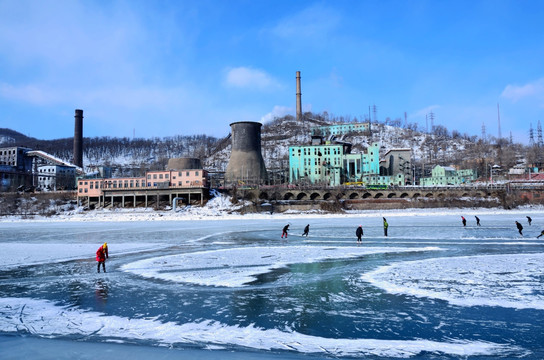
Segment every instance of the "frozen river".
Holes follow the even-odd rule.
[[[530,212],[533,222],[530,227],[524,213],[498,214],[481,212],[481,227],[467,214],[468,226],[462,227],[460,215],[388,216],[389,237],[384,237],[381,216],[296,219],[111,222],[0,222],[2,257],[0,268],[0,359],[66,359],[99,357],[126,359],[265,359],[392,358],[447,359],[544,358],[544,238],[535,239],[544,227],[544,212]],[[102,243],[108,242],[110,258],[106,263],[108,273],[96,274],[95,252]],[[364,229],[363,245],[356,244],[355,229],[361,223]],[[289,239],[280,239],[281,230],[288,220],[291,225]],[[519,236],[514,221],[524,224],[524,237]],[[305,224],[311,224],[308,238],[301,236]]]

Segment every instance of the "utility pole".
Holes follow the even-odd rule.
[[[542,129],[540,120],[538,120],[537,128],[537,132],[538,146],[541,147],[543,146],[543,140]]]
[[[372,138],[372,129],[371,125],[372,121],[371,116],[371,108],[369,105],[369,132],[371,140]]]
[[[500,141],[502,138],[501,128],[500,117],[500,112],[499,103],[497,103],[498,119],[498,140]]]
[[[429,133],[428,120],[428,116],[426,113],[426,133]]]

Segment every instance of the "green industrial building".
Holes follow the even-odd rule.
[[[370,123],[349,123],[345,124],[336,124],[330,125],[318,126],[311,128],[311,136],[320,136],[327,137],[332,136],[344,135],[355,132],[364,132],[370,129]]]
[[[423,178],[420,179],[420,186],[438,186],[457,185],[468,184],[472,182],[477,179],[477,172],[471,169],[463,169],[457,170],[452,167],[436,165],[432,170],[431,177]]]
[[[369,146],[365,153],[351,153],[351,143],[339,143],[323,142],[322,138],[315,136],[311,145],[289,147],[289,183],[294,184],[308,184],[329,186],[350,185],[404,185],[404,174],[380,175],[380,161],[379,156],[380,144],[376,142]]]

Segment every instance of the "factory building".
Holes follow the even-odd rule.
[[[178,170],[148,171],[143,177],[78,179],[77,199],[80,205],[103,207],[125,206],[142,206],[147,207],[151,205],[158,207],[161,203],[171,205],[176,197],[180,199],[185,203],[189,204],[194,201],[198,201],[202,204],[208,191],[208,171],[201,169],[176,169]]]
[[[22,147],[7,147],[3,148],[0,148],[0,191],[15,191],[18,187],[32,186],[32,158],[26,156],[30,149]]]
[[[405,185],[405,177],[403,173],[396,173],[389,175],[380,174],[380,163],[379,154],[380,144],[376,142],[369,146],[365,153],[351,153],[351,144],[339,142],[329,142],[317,141],[321,137],[314,136],[311,145],[289,147],[289,183],[294,184],[309,184],[329,186],[350,185]]]
[[[458,185],[467,184],[472,182],[477,179],[477,174],[475,170],[469,169],[465,169],[457,170],[453,167],[445,166],[435,165],[432,170],[431,177],[423,178],[420,179],[420,186],[437,186]]]
[[[389,150],[385,153],[383,158],[380,162],[380,175],[385,176],[397,176],[395,183],[398,183],[398,174],[402,174],[404,181],[402,184],[413,184],[413,167],[411,163],[411,158],[412,152],[410,148],[395,148]]]
[[[339,136],[357,132],[362,133],[370,130],[370,123],[349,123],[345,124],[337,124],[311,127],[311,136],[321,136],[325,137],[334,136]]]
[[[292,184],[302,183],[311,184],[321,184],[331,186],[335,186],[342,183],[342,167],[344,151],[343,145],[331,144],[299,146],[289,148],[289,182]]]
[[[76,187],[76,168],[71,166],[52,165],[38,166],[38,187],[42,189],[55,191],[62,190],[74,190]]]

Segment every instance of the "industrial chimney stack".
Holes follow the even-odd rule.
[[[302,121],[302,114],[301,95],[301,82],[300,71],[297,71],[296,74],[296,121]]]
[[[74,137],[73,158],[73,162],[77,167],[83,168],[83,110],[77,109],[75,111],[75,122]]]
[[[232,185],[237,183],[254,184],[259,184],[267,181],[267,173],[261,151],[261,128],[262,124],[258,122],[237,122],[231,123],[232,145],[230,159],[225,174],[225,185]]]

